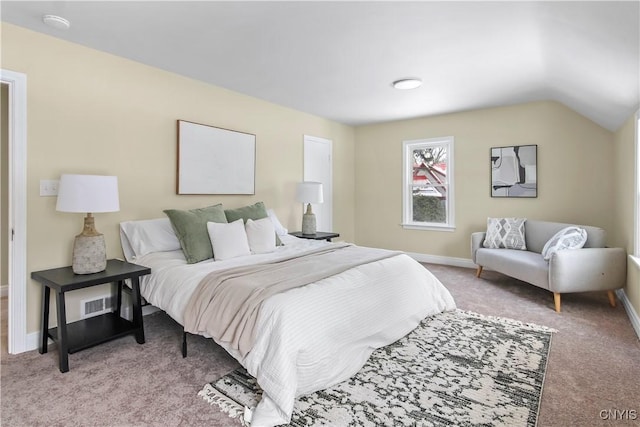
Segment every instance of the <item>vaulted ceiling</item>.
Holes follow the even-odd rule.
[[[615,130],[638,109],[640,102],[640,2],[591,1],[547,2],[383,2],[377,1],[333,2],[290,1],[286,2],[140,1],[25,1],[1,1],[1,20],[229,89],[281,105],[351,125],[357,125],[541,100],[556,100],[606,128]],[[47,27],[42,20],[43,14],[57,14],[72,22],[68,31]],[[392,81],[406,77],[418,77],[425,83],[417,89],[402,91],[391,88]]]

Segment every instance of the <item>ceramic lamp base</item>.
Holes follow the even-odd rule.
[[[302,233],[306,235],[315,235],[317,230],[316,229],[316,216],[312,211],[311,204],[308,204],[306,212],[303,216],[302,225]]]
[[[75,274],[90,274],[105,271],[107,262],[106,253],[106,247],[104,235],[100,234],[95,236],[85,236],[81,234],[75,237],[72,260],[72,269]]]

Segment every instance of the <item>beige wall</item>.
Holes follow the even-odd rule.
[[[600,226],[612,233],[613,227],[612,212],[614,179],[610,172],[613,165],[612,147],[613,137],[611,133],[560,104],[553,102],[537,102],[522,105],[487,109],[359,127],[356,131],[356,239],[359,244],[469,260],[470,233],[486,229],[486,218],[513,216]],[[406,230],[400,226],[402,215],[402,140],[454,136],[455,186],[455,218],[456,228],[455,232]],[[490,147],[538,144],[538,197],[530,199],[490,198]]]
[[[635,143],[636,121],[634,114],[615,134],[614,156],[615,198],[615,226],[614,245],[626,248],[628,254],[633,254],[634,248],[634,231],[635,155]],[[625,291],[636,313],[640,313],[640,266],[629,257],[627,268],[627,284]]]
[[[108,257],[122,257],[117,223],[127,220],[163,217],[162,209],[200,207],[221,202],[230,208],[260,201],[274,209],[286,227],[299,230],[302,214],[302,205],[294,201],[294,186],[303,177],[303,135],[313,135],[333,140],[334,160],[334,226],[346,240],[354,240],[354,132],[353,128],[256,99],[41,34],[2,23],[2,68],[27,74],[28,141],[27,162],[27,264],[28,272],[70,264],[73,238],[82,228],[82,215],[55,212],[56,197],[39,197],[39,179],[58,179],[63,172],[118,175],[121,209],[118,213],[96,214],[96,226],[106,237]],[[254,134],[257,138],[256,196],[179,196],[175,194],[177,118]],[[28,280],[28,332],[37,332],[40,316],[40,286]],[[68,295],[68,315],[70,320],[79,315],[79,300],[108,292],[105,288],[77,291]]]

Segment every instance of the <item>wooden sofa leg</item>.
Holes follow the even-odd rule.
[[[477,269],[476,274],[476,278],[479,278],[481,273],[482,273],[483,269],[483,267],[482,266],[478,266]]]
[[[554,300],[555,308],[556,312],[560,313],[561,311],[561,294],[556,292],[554,292]]]
[[[616,299],[614,291],[611,290],[607,292],[610,305],[613,307],[616,307]]]

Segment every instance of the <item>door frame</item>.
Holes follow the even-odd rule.
[[[8,216],[9,227],[8,268],[9,287],[8,292],[8,353],[17,354],[30,350],[27,345],[27,309],[26,245],[27,217],[26,187],[27,143],[27,78],[26,74],[16,72],[0,68],[0,83],[8,85],[9,100],[8,117],[9,134],[8,149],[9,153],[8,166],[8,199],[9,203]]]
[[[324,183],[324,190],[325,200],[323,204],[328,204],[328,218],[325,219],[330,229],[321,231],[333,231],[333,161],[332,163],[333,155],[333,141],[329,139],[307,135],[305,133],[303,141],[304,152],[308,143],[318,143],[326,145],[329,151],[328,167],[329,183]],[[303,181],[316,181],[316,178],[308,175],[309,168],[306,164],[308,160],[307,156],[303,152]]]

